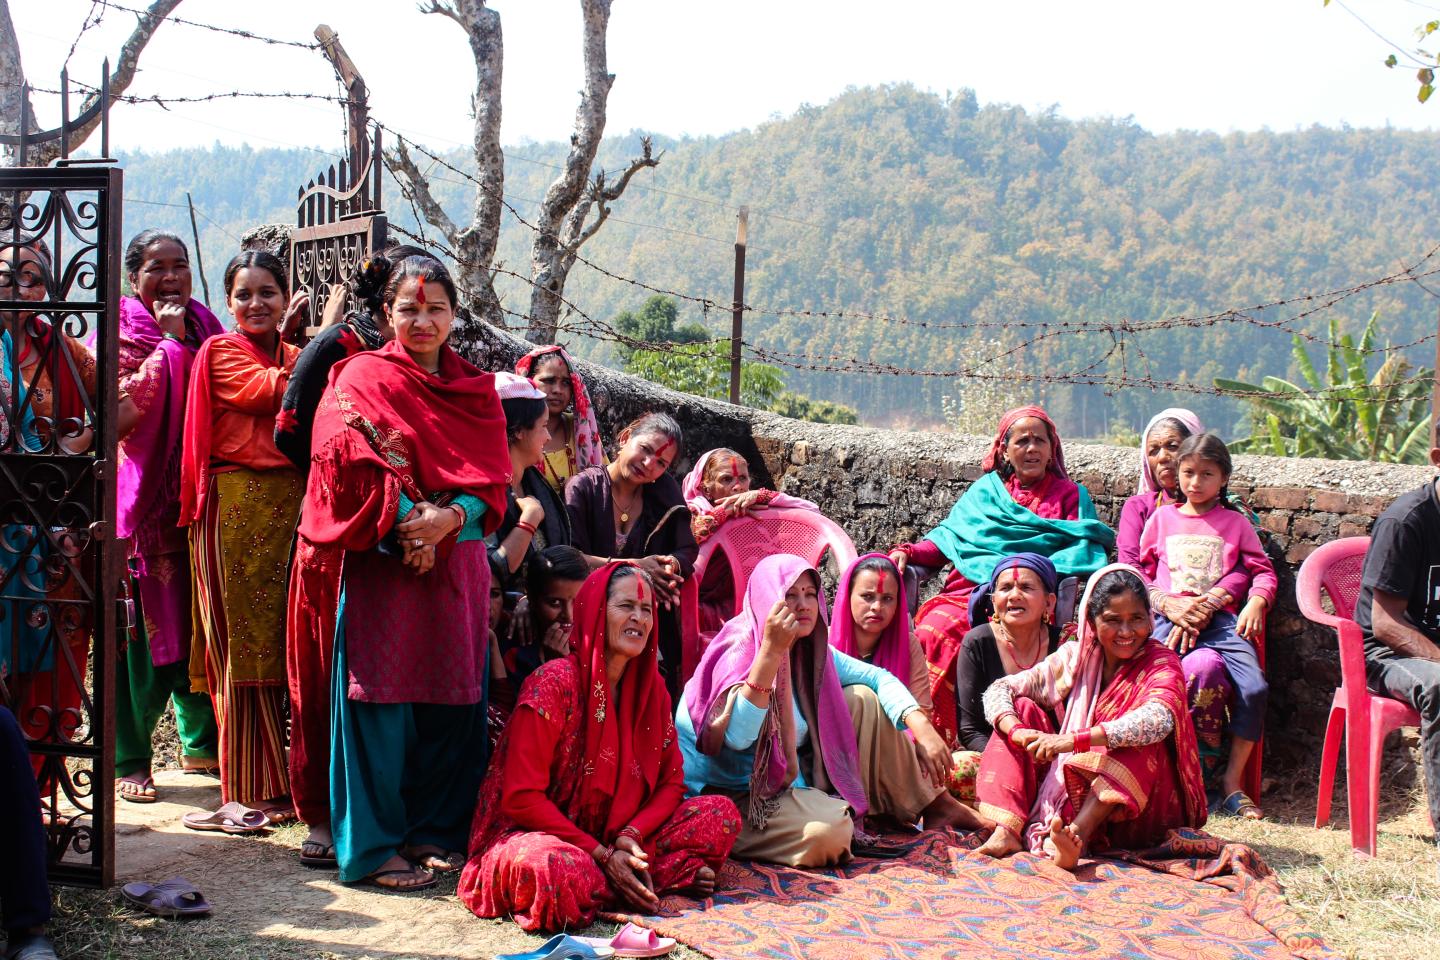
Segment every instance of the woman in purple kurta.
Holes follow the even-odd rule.
[[[153,802],[156,798],[151,772],[151,738],[157,720],[173,698],[185,768],[211,771],[216,765],[218,735],[209,696],[190,692],[188,670],[191,630],[190,561],[186,532],[178,527],[181,442],[190,366],[202,342],[225,330],[218,319],[191,296],[191,275],[186,246],[177,236],[157,230],[143,231],[130,242],[124,260],[132,296],[120,301],[119,366],[121,399],[116,532],[127,543],[133,596],[137,605],[137,626],[116,683],[116,775],[120,798],[134,802]]]

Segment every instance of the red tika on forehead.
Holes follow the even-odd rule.
[[[632,577],[635,583],[635,600],[638,602],[644,602],[644,584],[642,579],[639,575]]]
[[[887,571],[883,570],[876,571],[878,579],[878,590],[882,593],[885,591],[887,582]]]
[[[426,279],[422,276],[417,278],[417,286],[415,298],[418,305],[422,306],[426,305],[425,289]]]
[[[671,450],[675,447],[675,442],[673,438],[669,438],[667,437],[662,445],[655,452],[656,457],[663,457]]]

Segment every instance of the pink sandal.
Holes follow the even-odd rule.
[[[648,958],[664,956],[674,949],[677,942],[674,938],[660,937],[652,930],[633,923],[626,923],[614,937],[608,939],[601,937],[580,937],[574,938],[595,947],[607,946],[612,948],[616,957]]]

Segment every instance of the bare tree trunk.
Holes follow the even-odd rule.
[[[22,87],[26,81],[18,41],[9,12],[8,0],[0,0],[0,132],[18,133],[20,106],[26,95]],[[137,25],[120,50],[109,79],[112,100],[126,91],[134,78],[141,53],[163,22],[183,0],[155,0],[145,13],[137,15]],[[60,156],[61,146],[58,139],[32,146],[27,153],[27,166],[44,166]],[[70,137],[71,150],[81,145],[101,122],[98,112],[93,120],[74,129]],[[100,99],[97,89],[85,97],[75,115],[81,115]],[[7,147],[0,159],[0,166],[13,166],[16,162],[15,151]],[[31,131],[41,130],[30,106]]]
[[[580,246],[596,232],[609,214],[607,203],[619,197],[637,170],[658,164],[647,138],[641,158],[634,160],[612,187],[607,187],[603,170],[590,182],[590,172],[605,130],[608,95],[616,77],[608,72],[606,42],[611,0],[582,0],[584,81],[569,152],[562,172],[546,191],[536,225],[538,231],[532,242],[531,263],[532,290],[527,338],[534,343],[551,343],[555,339],[565,283]],[[587,229],[584,224],[592,206],[598,204],[597,220]]]

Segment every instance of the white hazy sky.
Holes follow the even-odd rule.
[[[1414,70],[1387,70],[1380,64],[1391,48],[1339,4],[1343,3],[1386,37],[1408,48],[1417,24],[1440,15],[1439,0],[1273,0],[1089,0],[881,0],[615,0],[609,35],[609,69],[619,77],[611,93],[608,133],[637,129],[671,135],[721,134],[791,112],[802,103],[824,103],[848,87],[904,81],[939,92],[971,86],[982,100],[1040,108],[1056,105],[1066,117],[1130,116],[1146,129],[1287,130],[1316,124],[1436,129],[1440,123],[1440,96],[1427,106],[1416,104]],[[287,39],[308,40],[318,22],[333,26],[368,80],[375,116],[421,141],[440,147],[467,142],[473,64],[464,33],[448,19],[420,14],[408,0],[185,0],[176,15]],[[568,137],[580,86],[579,5],[575,0],[491,0],[505,24],[504,139],[507,144]],[[317,52],[261,44],[168,22],[146,49],[132,94],[178,96],[237,90],[336,92],[330,67]],[[340,147],[341,118],[335,104],[220,101],[165,110],[149,105],[123,105],[112,114],[114,142],[124,149],[160,149],[213,142]],[[92,0],[8,0],[32,84],[52,87]],[[71,60],[72,77],[93,82],[103,56],[115,56],[135,17],[112,8],[80,41]],[[52,127],[59,110],[55,97],[36,98],[42,124]]]

